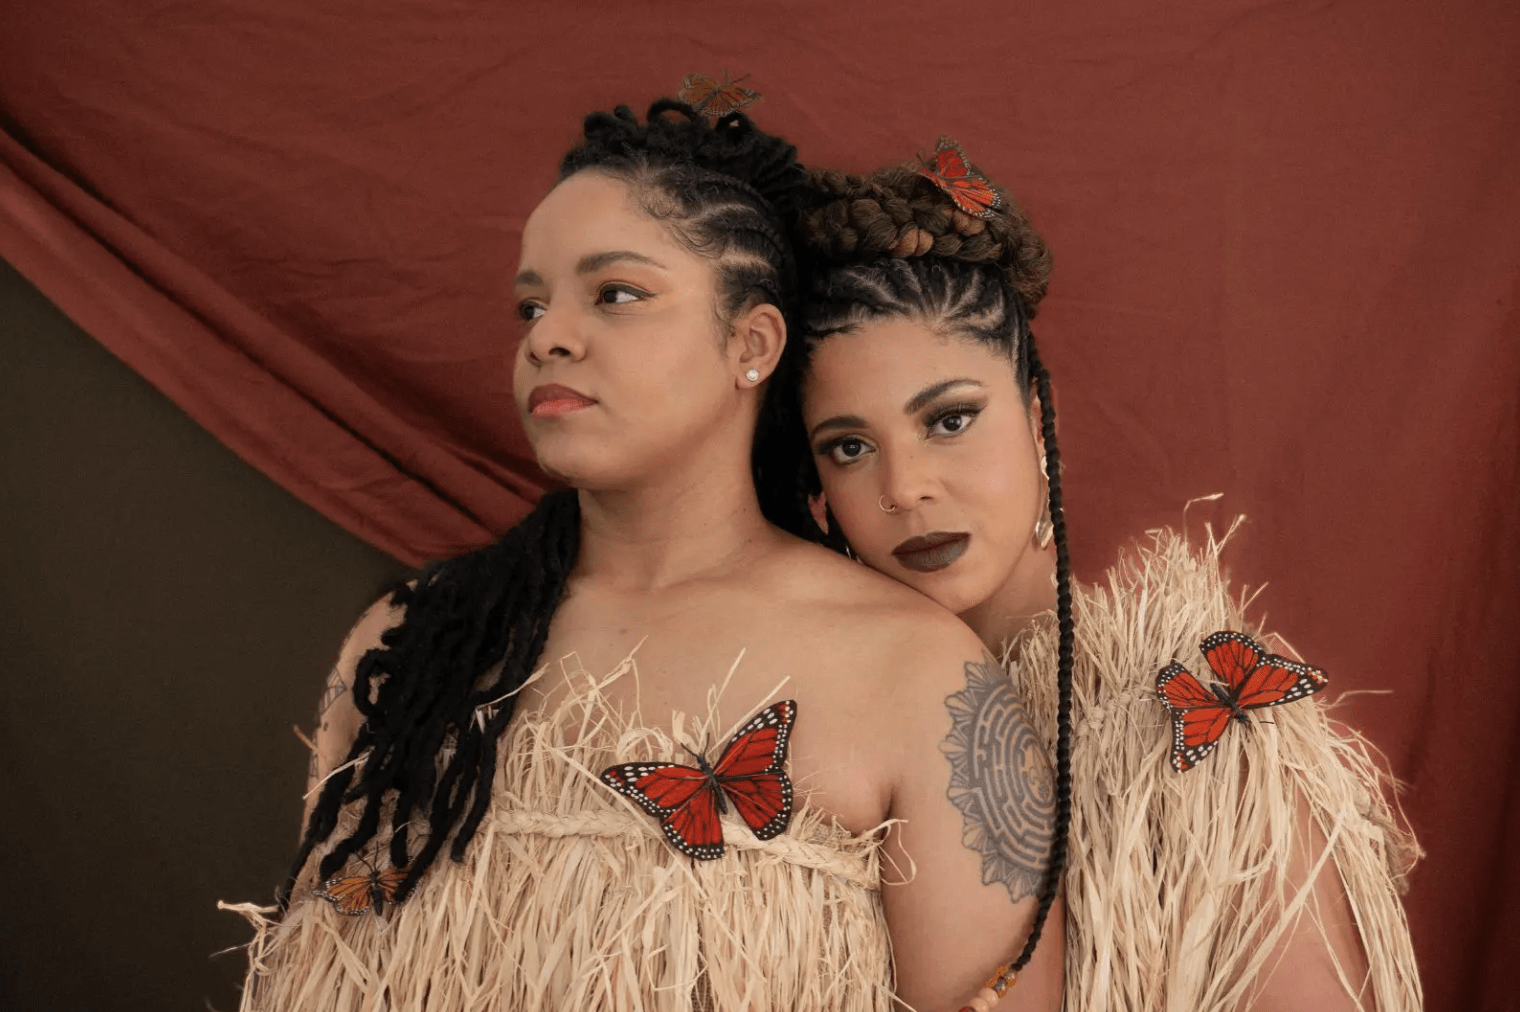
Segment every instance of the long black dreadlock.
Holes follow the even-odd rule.
[[[813,352],[822,341],[872,320],[910,317],[989,345],[1013,363],[1020,390],[1039,396],[1050,517],[1057,553],[1058,692],[1055,789],[1056,813],[1048,859],[1037,895],[1036,917],[1021,952],[1001,972],[1006,983],[1030,962],[1065,872],[1071,814],[1071,709],[1075,635],[1067,529],[1062,497],[1053,390],[1050,376],[1038,354],[1030,323],[1047,286],[1051,255],[1018,206],[1008,199],[992,219],[974,218],[955,209],[946,195],[911,167],[894,166],[864,178],[820,171],[813,175],[813,197],[799,214],[798,255],[809,284],[803,296],[799,323],[773,384],[767,418],[775,430],[766,446],[766,468],[778,477],[764,503],[787,529],[843,551],[845,542],[836,522],[821,535],[805,506],[821,488],[801,419],[800,394]]]
[[[447,842],[452,860],[461,860],[487,810],[497,764],[497,741],[513,715],[515,696],[538,662],[579,549],[580,513],[577,494],[571,490],[545,496],[533,512],[492,546],[429,566],[390,598],[405,614],[357,664],[353,698],[364,720],[343,766],[324,782],[280,898],[283,907],[313,851],[333,835],[345,805],[362,804],[356,828],[334,844],[318,865],[320,879],[335,874],[379,833],[388,810],[389,856],[394,867],[408,869],[394,900],[404,900]],[[561,162],[560,180],[584,171],[601,171],[627,183],[644,210],[667,225],[680,243],[714,263],[719,318],[726,322],[749,304],[772,303],[790,318],[796,291],[796,273],[786,223],[791,202],[805,187],[792,145],[760,131],[742,114],[732,113],[713,123],[680,103],[661,99],[642,122],[625,106],[586,117],[582,140]],[[410,822],[425,811],[429,830],[416,854],[411,854]]]

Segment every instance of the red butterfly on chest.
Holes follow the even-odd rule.
[[[786,831],[793,812],[793,786],[783,769],[790,735],[797,715],[797,702],[788,699],[762,710],[736,733],[715,763],[709,763],[704,755],[689,750],[699,765],[694,767],[668,762],[638,762],[610,766],[599,775],[606,784],[631,798],[658,820],[667,840],[682,853],[695,859],[712,860],[725,854],[720,815],[726,814],[729,801],[757,838],[766,841]]]
[[[1181,773],[1191,769],[1214,749],[1232,718],[1249,725],[1246,710],[1285,704],[1320,691],[1329,683],[1325,671],[1266,652],[1253,639],[1238,632],[1223,631],[1210,634],[1199,646],[1219,682],[1206,688],[1178,662],[1171,662],[1158,673],[1156,685],[1162,703],[1168,708],[1173,722],[1172,767]]]

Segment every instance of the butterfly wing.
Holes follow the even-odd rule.
[[[662,832],[679,851],[692,857],[707,860],[721,857],[724,851],[721,828],[710,775],[700,770],[678,763],[625,763],[608,768],[599,775],[605,783],[634,800],[660,821]]]
[[[691,73],[684,78],[678,95],[679,100],[700,111],[720,87],[720,83],[706,75],[698,73]]]
[[[1229,631],[1211,633],[1201,642],[1200,647],[1210,667],[1233,696],[1238,696],[1241,687],[1263,659],[1264,653],[1258,644],[1251,638],[1241,633]]]
[[[748,776],[777,771],[785,764],[789,739],[797,714],[797,703],[792,700],[784,700],[764,709],[744,725],[733,737],[714,766],[714,774],[720,778]]]
[[[957,143],[949,137],[941,137],[938,142],[934,161],[930,164],[923,164],[918,167],[919,173],[932,181],[946,193],[960,210],[976,217],[991,218],[1002,203],[1002,196],[981,173],[974,169]]]
[[[1238,632],[1225,631],[1212,634],[1200,645],[1211,666],[1226,684],[1242,709],[1281,705],[1320,691],[1328,685],[1328,676],[1320,669],[1265,652],[1253,639]]]
[[[720,785],[742,818],[759,840],[769,840],[786,831],[793,813],[793,788],[788,776],[780,771],[719,781]]]
[[[649,762],[623,764],[610,767],[601,773],[600,778],[616,790],[630,797],[653,816],[663,819],[671,813],[686,804],[708,784],[708,775],[698,769],[674,763]]]
[[[327,880],[315,894],[332,903],[339,913],[347,915],[358,915],[370,910],[372,905],[371,885],[375,877],[370,873],[366,872],[360,875],[334,877]]]
[[[759,93],[743,87],[736,83],[725,83],[713,93],[703,110],[710,116],[720,117],[750,104],[759,97]]]
[[[1159,672],[1156,685],[1162,702],[1173,712],[1184,712],[1196,709],[1221,706],[1220,701],[1180,664],[1174,661],[1167,665]]]
[[[709,783],[705,785],[684,804],[670,813],[661,823],[661,828],[669,842],[680,852],[695,859],[710,860],[722,857],[725,851],[714,789]]]
[[[749,104],[759,97],[759,93],[743,87],[739,83],[730,81],[726,78],[721,83],[706,75],[694,73],[684,78],[678,98],[700,112],[715,118],[720,117]]]
[[[793,787],[784,770],[790,734],[797,716],[797,703],[792,700],[785,700],[763,710],[748,722],[735,734],[713,768],[719,785],[758,839],[767,840],[783,833],[789,825],[793,810]]]
[[[378,907],[383,903],[394,903],[397,891],[406,877],[407,869],[403,867],[397,867],[391,866],[373,876],[371,892],[372,900]]]
[[[1160,698],[1171,714],[1173,725],[1172,765],[1178,773],[1185,772],[1195,766],[1214,749],[1228,724],[1232,712],[1180,664],[1174,661],[1165,666],[1158,675],[1157,688]]]

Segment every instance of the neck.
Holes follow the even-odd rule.
[[[1032,625],[1040,616],[1053,610],[1056,605],[1056,588],[1053,580],[1056,570],[1056,560],[1053,548],[1041,550],[1032,546],[1014,568],[1006,582],[986,600],[958,615],[981,639],[994,656],[1001,657],[1007,643]]]
[[[767,549],[780,534],[763,518],[747,468],[725,480],[663,480],[656,486],[629,490],[579,491],[582,529],[576,575],[609,583],[628,591],[656,590],[696,578],[711,576],[745,565]]]

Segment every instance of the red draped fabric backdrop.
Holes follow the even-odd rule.
[[[1366,731],[1407,786],[1401,800],[1428,853],[1407,899],[1431,1010],[1514,1008],[1507,963],[1520,949],[1520,874],[1507,858],[1520,835],[1520,665],[1511,646],[1520,614],[1520,538],[1511,503],[1520,486],[1520,8],[1501,0],[1305,3],[1228,0],[1076,4],[752,4],[507,5],[449,0],[219,0],[197,3],[12,0],[0,13],[0,255],[84,329],[224,443],[315,510],[407,563],[478,546],[518,518],[544,487],[510,407],[513,320],[507,292],[519,230],[587,111],[672,93],[687,72],[747,74],[758,122],[798,143],[803,161],[858,170],[909,157],[948,132],[1024,203],[1056,253],[1055,279],[1037,327],[1057,384],[1075,559],[1088,579],[1145,528],[1181,522],[1187,500],[1217,492],[1223,499],[1189,510],[1190,523],[1250,518],[1226,559],[1238,581],[1261,585],[1268,622],[1332,675],[1341,717]]]

